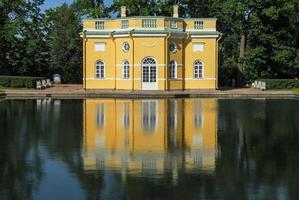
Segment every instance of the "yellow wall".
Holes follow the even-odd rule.
[[[118,37],[117,32],[111,32],[111,30],[116,30],[121,31],[121,20],[128,19],[130,27],[138,28],[142,26],[142,18],[121,18],[123,19],[105,20],[105,30],[95,30],[95,20],[88,20],[84,21],[84,28],[87,32],[92,30],[84,43],[86,50],[84,54],[86,62],[84,69],[83,80],[85,80],[84,85],[85,89],[101,89],[134,90],[142,90],[142,74],[141,65],[144,58],[149,57],[153,57],[158,62],[157,73],[157,90],[212,89],[217,89],[217,74],[218,68],[217,63],[217,39],[216,35],[199,37],[192,37],[185,32],[180,35],[167,32],[169,28],[171,19],[165,18],[157,18],[157,30],[151,33],[143,32],[146,36],[134,36],[134,32],[122,31]],[[195,60],[202,60],[204,63],[204,79],[194,80],[193,75],[193,64]],[[105,79],[95,79],[95,64],[97,60],[102,60],[105,64]],[[171,60],[175,60],[178,64],[177,71],[177,80],[169,80],[168,64]],[[130,64],[130,79],[123,79],[123,73],[122,64],[124,60],[128,60]],[[194,20],[189,19],[184,21],[177,20],[179,30],[183,27],[183,23],[186,29],[194,29]],[[216,28],[216,19],[203,19],[204,25],[203,31]],[[106,43],[106,50],[103,52],[96,52],[94,45],[98,42],[102,42]],[[204,52],[193,52],[193,43],[204,43]],[[173,42],[177,44],[178,49],[175,53],[169,52],[169,44]],[[128,42],[130,46],[129,52],[124,52],[122,46],[124,42]]]
[[[186,55],[185,64],[186,68],[185,69],[185,79],[186,77],[185,85],[185,89],[214,89],[217,87],[216,84],[216,71],[217,73],[216,66],[216,40],[212,38],[213,39],[202,38],[204,39],[195,39],[189,40],[186,44],[186,52],[185,57]],[[203,62],[204,66],[203,79],[196,80],[194,79],[193,81],[193,67],[187,67],[189,66],[193,66],[195,60],[200,60]],[[204,51],[202,52],[193,52],[193,44],[195,43],[204,43]]]
[[[82,154],[85,170],[102,170],[110,168],[132,174],[140,173],[148,169],[155,170],[155,173],[163,173],[165,169],[170,166],[181,166],[177,170],[184,168],[186,170],[195,170],[202,169],[210,171],[214,169],[217,143],[216,137],[217,131],[217,100],[213,99],[158,100],[108,100],[86,99],[84,102],[84,125],[83,130],[84,137]],[[177,157],[176,163],[165,158],[175,150],[179,150],[184,153],[183,157]],[[148,111],[146,105],[152,105],[149,110],[151,110],[151,120],[156,119],[154,126],[147,126],[142,120],[149,122],[146,118]],[[199,125],[195,124],[195,116],[199,120]],[[197,159],[202,161],[200,164]]]
[[[115,46],[112,40],[113,39],[98,39],[94,38],[92,39],[87,39],[86,46],[86,89],[114,89],[115,87],[115,81],[113,80],[115,76]],[[97,60],[102,60],[105,64],[105,75],[106,79],[102,80],[89,80],[91,79],[95,79],[95,65]],[[95,49],[95,43],[99,43],[97,42],[102,42],[106,43],[106,50],[103,52],[96,52]]]

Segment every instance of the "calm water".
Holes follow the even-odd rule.
[[[249,100],[193,99],[159,100],[122,100],[108,99],[62,100],[0,100],[0,199],[47,199],[51,200],[62,199],[259,199],[298,199],[299,183],[299,100],[292,99],[284,100],[253,99]]]

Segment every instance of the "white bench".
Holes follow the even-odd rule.
[[[36,81],[36,89],[42,89],[42,84],[40,80]]]

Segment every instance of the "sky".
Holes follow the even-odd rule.
[[[54,7],[59,6],[65,2],[69,4],[73,2],[75,0],[45,0],[44,4],[41,6],[42,10],[46,10],[46,9]],[[114,0],[104,0],[104,1],[106,5],[110,5],[113,1]]]

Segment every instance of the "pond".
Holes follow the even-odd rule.
[[[299,99],[210,99],[153,99],[147,100],[107,99],[62,100],[54,99],[22,100],[0,100],[0,199],[50,199],[185,199],[297,199],[299,172]]]

